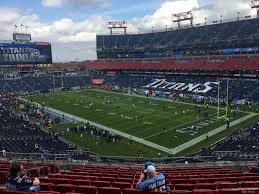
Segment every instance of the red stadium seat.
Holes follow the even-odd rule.
[[[92,186],[101,187],[111,187],[111,182],[105,181],[92,181],[91,184]]]
[[[71,183],[74,185],[81,186],[85,185],[86,186],[90,186],[91,185],[91,181],[89,180],[71,180]]]
[[[56,191],[62,193],[70,192],[74,192],[73,185],[71,184],[59,184],[54,186],[54,191]]]
[[[37,192],[37,194],[61,194],[59,192],[49,191],[39,191],[41,192]]]
[[[242,181],[244,182],[240,182],[241,187],[244,188],[259,188],[259,181]]]
[[[105,175],[108,177],[112,177],[117,178],[119,176],[116,174],[109,174],[111,173]]]
[[[213,183],[225,181],[223,177],[221,178],[207,178],[206,181],[208,183]]]
[[[233,183],[228,182],[224,183],[218,183],[218,188],[217,186],[218,189],[227,188],[238,188],[239,187],[239,183]]]
[[[191,191],[195,189],[195,185],[193,184],[175,184],[175,190],[190,190]]]
[[[213,183],[200,183],[196,184],[196,189],[205,189],[216,190],[217,188],[217,184]]]
[[[64,194],[84,194],[82,193],[72,193],[67,192],[67,193]]]
[[[119,178],[126,178],[133,179],[134,178],[134,174],[120,174]]]
[[[0,185],[3,184],[5,184],[6,178],[8,174],[8,171],[0,171]]]
[[[39,178],[41,183],[50,183],[52,182],[49,182],[49,178],[43,177],[41,177]]]
[[[193,194],[219,194],[219,190],[209,190],[204,189],[200,190],[193,190]]]
[[[0,194],[4,191],[7,189],[4,187],[0,187]]]
[[[121,189],[120,188],[108,187],[99,187],[98,190],[98,194],[121,194]]]
[[[234,182],[238,182],[243,180],[242,177],[226,177],[225,180],[227,181]]]
[[[116,182],[122,182],[133,183],[133,179],[131,178],[122,178],[118,177],[120,178],[116,178]]]
[[[123,194],[143,194],[143,192],[139,190],[135,189],[124,189],[123,192]]]
[[[28,174],[32,177],[39,177],[40,175],[40,169],[38,168],[35,168],[28,170]]]
[[[174,190],[169,193],[171,194],[192,194],[193,192],[192,191],[184,190]]]
[[[244,176],[242,177],[243,181],[259,181],[259,176]]]
[[[40,183],[41,191],[52,191],[53,190],[52,187],[53,189],[55,185],[51,183]]]
[[[91,173],[88,175],[93,176],[102,177],[103,175],[103,173]]]
[[[202,183],[206,182],[204,178],[191,178],[193,179],[189,179],[189,183],[192,184]]]
[[[66,178],[64,176],[66,175],[60,174],[50,174],[49,173],[48,178]]]
[[[242,189],[234,188],[226,188],[224,189],[220,189],[219,193],[222,194],[242,194]]]
[[[57,185],[60,184],[71,184],[71,180],[70,179],[60,178],[50,178],[49,181],[50,182]]]
[[[115,178],[113,177],[101,177],[97,180],[102,181],[115,182]]]
[[[241,189],[243,194],[247,194],[250,193],[251,194],[251,193],[255,194],[259,194],[259,188],[258,187],[256,188],[243,188]]]
[[[97,187],[93,186],[75,186],[74,188],[74,192],[80,193],[95,194],[97,193]]]
[[[93,181],[98,180],[98,177],[92,176],[81,176],[77,178],[80,179],[85,180],[89,180]]]
[[[118,182],[113,182],[112,185],[114,187],[121,188],[122,189],[127,188],[131,188],[131,184],[130,183]]]
[[[26,194],[26,192],[16,191],[5,190],[1,192],[4,194]]]
[[[172,179],[170,180],[171,184],[188,184],[189,182],[189,180],[187,179]]]

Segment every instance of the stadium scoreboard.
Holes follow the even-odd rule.
[[[36,42],[32,43],[23,43],[19,44],[15,43],[0,43],[0,65],[7,65],[26,64],[51,64],[52,62],[52,57],[51,44],[50,44],[46,42]]]
[[[13,40],[19,42],[19,41],[22,42],[27,42],[32,40],[31,35],[31,34],[18,33],[14,33],[13,36]]]

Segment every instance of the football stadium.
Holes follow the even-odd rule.
[[[7,16],[0,18],[0,24],[7,20],[6,27],[14,25],[13,33],[4,35],[12,38],[0,42],[0,194],[19,194],[32,193],[59,194],[133,194],[137,193],[198,194],[259,194],[259,26],[259,0],[246,1],[238,0],[248,10],[257,15],[247,15],[237,8],[237,14],[232,20],[221,15],[211,20],[206,17],[203,22],[198,22],[198,9],[210,9],[212,4],[206,4],[202,7],[195,7],[187,11],[181,11],[170,15],[171,24],[166,25],[164,29],[157,29],[153,26],[148,29],[144,25],[135,29],[133,20],[108,20],[102,24],[106,31],[96,32],[94,52],[97,58],[90,60],[73,50],[73,46],[66,48],[67,39],[60,48],[55,44],[63,38],[58,38],[56,33],[62,30],[61,34],[71,33],[80,29],[79,24],[67,29],[56,21],[51,27],[42,27],[41,32],[35,29],[39,16],[35,16],[36,23],[31,26],[12,24]],[[113,6],[107,2],[53,1],[43,0],[40,5],[32,3],[30,13],[40,6],[48,18],[49,9],[69,9],[82,11],[82,6],[110,10],[106,13],[114,13]],[[165,4],[182,5],[190,0],[166,1]],[[80,36],[70,38],[74,45],[79,46],[78,39],[85,32],[79,32]],[[0,8],[5,15],[17,9],[4,10],[8,5],[3,4]],[[78,59],[64,60],[71,55],[77,54]],[[72,25],[70,19],[62,19],[67,24]],[[226,7],[222,14],[228,10],[226,1]],[[119,14],[127,11],[117,10]],[[64,49],[69,49],[67,54]],[[215,5],[220,2],[216,0]]]

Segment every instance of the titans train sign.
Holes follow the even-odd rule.
[[[34,64],[41,63],[52,63],[51,45],[45,45],[25,44],[0,44],[0,64],[7,64],[14,65],[17,63],[21,64],[26,63],[30,63]]]

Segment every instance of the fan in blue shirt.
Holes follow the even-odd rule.
[[[155,168],[153,165],[149,165],[147,168],[147,180],[144,180],[144,174],[142,174],[137,184],[137,189],[145,191],[160,191],[165,192],[170,191],[170,189],[167,185],[165,177],[162,173],[157,173]]]

